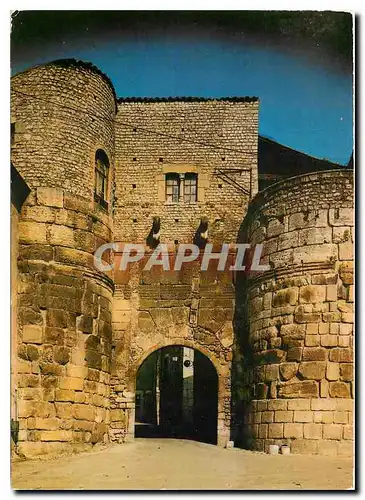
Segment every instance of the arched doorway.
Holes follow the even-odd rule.
[[[144,360],[137,373],[136,384],[135,437],[170,437],[192,439],[217,445],[218,392],[218,376],[215,368],[210,360],[198,350],[178,345],[160,348],[152,353]]]

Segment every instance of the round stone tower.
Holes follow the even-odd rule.
[[[248,370],[252,392],[245,417],[246,440],[256,449],[265,450],[271,444],[289,444],[293,453],[309,453],[351,455],[353,444],[352,428],[353,378],[353,214],[353,171],[337,170],[304,175],[284,180],[262,191],[252,200],[244,225],[245,242],[263,243],[263,263],[270,264],[271,270],[260,274],[251,274],[246,279],[246,309],[248,320],[247,330],[240,333],[248,339],[245,357],[250,366]]]
[[[83,449],[108,440],[110,359],[111,355],[111,310],[113,282],[94,267],[93,254],[96,248],[112,239],[112,221],[114,170],[114,122],[116,111],[115,92],[109,79],[91,64],[73,60],[62,60],[35,67],[12,78],[11,130],[12,134],[11,161],[32,190],[19,217],[17,358],[13,361],[17,378],[12,389],[18,403],[13,419],[19,422],[18,451],[28,456]]]

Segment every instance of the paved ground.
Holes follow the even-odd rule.
[[[271,489],[347,489],[352,487],[353,468],[351,459],[296,455],[284,456],[274,456],[237,449],[227,450],[201,443],[176,439],[137,439],[132,443],[111,446],[103,450],[50,460],[38,460],[15,462],[12,468],[12,487],[18,489],[92,489],[107,490],[129,489],[133,490],[160,489],[244,489],[266,490]]]

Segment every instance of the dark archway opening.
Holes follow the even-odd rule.
[[[218,395],[218,378],[217,373],[212,363],[207,357],[197,350],[181,346],[168,346],[153,352],[142,364],[137,372],[136,390],[135,437],[169,437],[191,439],[213,444],[217,444]]]

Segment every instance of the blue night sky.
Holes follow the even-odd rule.
[[[209,97],[255,95],[260,98],[259,133],[290,147],[320,158],[346,165],[352,152],[352,74],[350,69],[343,67],[334,56],[330,56],[319,46],[304,47],[297,44],[287,44],[279,40],[272,43],[267,39],[244,36],[221,37],[211,32],[190,32],[188,36],[174,33],[168,30],[162,33],[132,33],[120,35],[116,32],[100,35],[64,36],[48,44],[36,43],[27,50],[13,58],[12,70],[14,74],[33,65],[60,58],[76,58],[92,62],[111,78],[118,96],[194,96]]]

